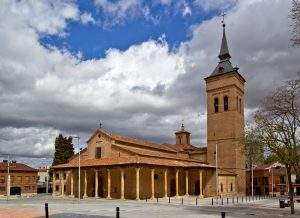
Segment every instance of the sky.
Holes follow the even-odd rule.
[[[226,31],[232,64],[240,68],[240,73],[246,78],[246,121],[251,120],[251,114],[256,110],[263,98],[286,81],[299,78],[300,64],[300,48],[291,46],[291,22],[288,16],[291,5],[290,0],[112,0],[53,0],[49,1],[21,0],[1,0],[0,6],[0,157],[5,158],[7,154],[16,159],[36,167],[51,163],[54,150],[54,139],[60,133],[73,136],[77,135],[81,138],[79,146],[84,148],[85,142],[101,122],[103,128],[111,132],[161,143],[175,143],[174,132],[179,129],[183,119],[187,130],[192,133],[192,144],[199,146],[206,146],[206,99],[204,78],[210,75],[218,63],[218,54],[222,37],[221,16],[225,12]]]

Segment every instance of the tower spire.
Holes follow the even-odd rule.
[[[225,19],[225,15],[227,15],[223,13],[222,15],[223,17],[222,21],[223,33],[221,45],[219,56],[218,56],[221,61],[227,60],[231,58],[231,56],[230,56],[227,42],[226,35],[225,26],[226,28]]]

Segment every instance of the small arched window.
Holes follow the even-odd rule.
[[[231,182],[230,187],[230,191],[233,192],[233,184]]]
[[[216,112],[220,111],[218,110],[219,106],[219,99],[218,98],[214,98],[214,111]]]
[[[224,99],[224,111],[228,111],[229,107],[228,96],[225,96]]]

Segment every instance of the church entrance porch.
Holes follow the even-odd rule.
[[[198,196],[203,197],[204,187],[205,179],[203,173],[208,170],[213,171],[212,169],[194,169],[170,167],[137,165],[133,166],[112,167],[108,168],[104,167],[81,167],[80,186],[80,198],[101,198],[132,199],[150,199],[177,196]],[[78,174],[78,169],[74,168],[67,171],[58,171],[62,175],[66,174],[66,177],[54,177],[53,183],[59,187],[52,194],[56,196],[63,196],[78,197],[78,183],[79,179]]]

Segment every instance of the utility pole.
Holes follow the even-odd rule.
[[[80,196],[81,192],[80,187],[81,181],[80,172],[81,174],[80,167],[80,161],[81,161],[80,157],[81,153],[81,149],[79,143],[80,138],[81,137],[77,136],[72,137],[77,139],[77,143],[78,149],[79,150],[78,153],[78,203],[80,203],[80,199],[81,195]]]
[[[7,187],[6,185],[7,193],[7,202],[9,200],[10,192],[10,168],[8,167],[10,167],[9,163],[10,161],[9,156],[8,154],[7,167]]]
[[[272,197],[274,195],[273,191],[274,189],[273,188],[274,184],[273,175],[273,166],[271,166],[271,170],[272,182],[272,190],[271,188],[272,192]]]
[[[217,153],[218,150],[217,149],[218,145],[216,141],[216,149],[215,147],[216,151],[215,153],[216,155],[215,159],[216,161],[216,165],[215,163],[216,167],[216,189],[217,197],[219,193],[218,178],[218,154],[217,156],[218,152]]]
[[[48,194],[49,190],[49,170],[47,165],[46,167],[46,194]]]
[[[253,165],[253,146],[251,143],[251,157],[250,155],[251,161],[251,189],[252,199],[254,196],[254,180]]]

